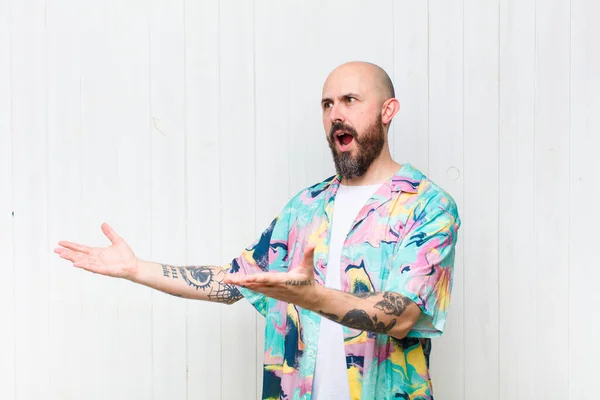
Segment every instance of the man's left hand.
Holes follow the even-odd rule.
[[[294,304],[307,309],[311,309],[314,305],[318,303],[319,295],[319,285],[315,283],[314,262],[314,247],[306,249],[302,262],[298,266],[287,272],[271,272],[259,273],[248,275],[236,275],[230,274],[224,279],[224,283],[232,284],[247,288],[253,291],[262,293],[268,297],[276,299],[285,302]]]

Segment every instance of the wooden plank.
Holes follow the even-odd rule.
[[[218,0],[200,2],[192,0],[185,0],[185,111],[186,149],[187,230],[186,265],[219,265],[221,261],[220,177],[219,90],[219,77]],[[221,347],[228,344],[221,337],[221,313],[223,305],[204,302],[187,301],[187,358],[187,375],[188,399],[221,399]],[[229,376],[237,382],[238,377]]]
[[[429,6],[429,177],[452,195],[457,202],[460,215],[464,216],[463,143],[463,0],[452,0],[443,2],[431,2]],[[464,284],[465,274],[463,258],[464,230],[460,230],[457,244],[451,303],[445,331],[442,337],[432,342],[431,371],[434,393],[437,397],[449,400],[463,400],[465,396],[465,386],[464,301]]]
[[[568,397],[568,375],[559,366],[568,365],[568,325],[561,316],[566,317],[569,310],[568,292],[569,288],[569,138],[570,122],[569,118],[570,96],[570,18],[569,3],[559,0],[536,2],[536,43],[535,60],[536,64],[535,87],[535,214],[536,239],[534,249],[536,256],[536,280],[534,286],[537,293],[536,307],[532,310],[536,323],[535,341],[536,353],[535,378],[535,394],[537,398],[554,399],[564,399]]]
[[[257,0],[255,4],[255,86],[255,105],[256,131],[255,136],[256,178],[256,228],[254,234],[257,237],[281,211],[290,198],[291,194],[289,177],[291,168],[297,169],[299,167],[290,165],[290,144],[292,140],[292,131],[297,130],[289,123],[293,112],[290,108],[290,83],[295,77],[290,75],[290,58],[293,51],[289,45],[290,35],[287,27],[293,16],[288,2],[274,2],[266,0]],[[262,394],[265,317],[258,316],[257,321],[257,371],[256,375],[257,387],[256,399],[260,399]],[[294,139],[302,135],[298,132],[294,132]],[[285,34],[272,34],[278,31]],[[315,120],[319,116],[315,113]]]
[[[597,23],[597,18],[600,13],[600,3],[590,0],[576,0],[571,3],[571,45],[570,76],[571,81],[570,104],[570,179],[569,264],[570,268],[569,281],[568,337],[569,341],[569,349],[568,398],[575,399],[590,397],[597,393],[596,384],[597,361],[600,357],[600,343],[596,340],[599,327],[595,305],[600,303],[600,292],[597,288],[600,272],[589,256],[597,244],[595,232],[600,220],[597,213],[591,210],[593,199],[597,199],[600,194],[600,160],[597,153],[600,143],[600,53],[597,41],[600,36],[600,28]],[[557,313],[556,323],[565,324],[564,318],[560,318]],[[559,295],[564,300],[565,292]],[[564,332],[564,324],[560,330]],[[563,355],[564,346],[560,350]]]
[[[256,239],[255,210],[255,181],[256,177],[254,83],[255,65],[253,45],[254,29],[254,1],[220,1],[219,18],[220,57],[219,70],[219,118],[220,134],[219,153],[220,189],[222,216],[221,239],[221,255],[223,263],[228,262]],[[257,391],[256,372],[258,364],[256,357],[256,320],[258,314],[245,299],[230,307],[222,307],[221,322],[222,352],[221,375],[221,396],[222,400],[246,398],[250,392],[252,397]]]
[[[113,221],[108,221],[127,242],[140,259],[151,259],[152,222],[151,205],[152,199],[151,192],[150,131],[151,127],[150,104],[150,44],[149,40],[150,20],[150,4],[147,0],[126,1],[128,2],[113,1],[111,5],[111,29],[108,39],[116,64],[112,74],[113,86],[112,102],[115,106],[113,127],[116,137],[113,144],[116,155],[116,191],[119,195],[119,202],[115,205]],[[119,279],[116,294],[118,308],[114,320],[118,327],[116,334],[116,346],[113,350],[116,361],[112,368],[114,370],[112,396],[121,399],[152,399],[152,289]]]
[[[499,317],[498,290],[498,229],[499,225],[498,112],[498,88],[499,66],[498,62],[499,6],[498,1],[464,0],[464,96],[463,120],[464,124],[464,205],[463,220],[470,221],[462,230],[464,254],[464,336],[465,372],[465,399],[480,399],[483,392],[488,400],[498,399]]]
[[[81,79],[81,140],[79,150],[81,154],[80,169],[81,185],[80,204],[82,211],[77,222],[78,237],[71,240],[95,246],[108,247],[110,243],[100,230],[101,223],[107,221],[119,232],[120,228],[116,220],[116,213],[120,199],[117,190],[117,146],[118,134],[114,126],[118,124],[117,115],[117,104],[114,98],[115,83],[112,75],[118,63],[112,52],[110,37],[112,26],[110,5],[106,0],[87,4],[80,13],[81,33],[80,57]],[[79,321],[72,320],[73,327],[81,339],[78,343],[77,355],[82,398],[98,399],[113,398],[118,389],[105,383],[116,381],[118,357],[116,352],[118,324],[118,283],[115,279],[79,270],[78,282],[81,316]]]
[[[13,180],[14,200],[14,245],[15,321],[15,358],[16,398],[31,399],[43,398],[50,388],[48,320],[48,274],[47,261],[51,254],[48,250],[47,231],[47,175],[46,88],[44,23],[44,4],[40,1],[11,2],[11,123],[13,143],[13,176],[18,178]]]
[[[82,180],[80,170],[82,144],[81,139],[81,47],[79,18],[81,11],[78,1],[67,3],[46,3],[46,10],[47,83],[48,181],[48,234],[52,246],[56,247],[59,240],[79,240],[78,220],[86,212],[81,203]],[[89,341],[84,339],[80,325],[82,317],[80,278],[82,273],[66,261],[55,255],[48,267],[52,272],[49,276],[48,289],[50,360],[50,371],[51,391],[44,397],[52,399],[74,399],[86,397],[86,389],[81,386],[82,375],[78,355],[83,348],[89,346]]]
[[[292,50],[288,47],[287,35],[273,35],[273,31],[284,31],[291,17],[289,6],[284,3],[276,3],[266,0],[256,0],[255,21],[255,77],[255,115],[256,133],[255,137],[256,177],[256,216],[257,230],[253,234],[258,235],[270,224],[272,220],[283,208],[290,198],[289,172],[291,168],[300,168],[296,166],[290,166],[289,143],[291,132],[296,130],[289,124],[292,111],[289,106],[291,82],[289,57]],[[319,118],[317,113],[313,119]]]
[[[499,346],[499,397],[503,399],[528,400],[536,397],[535,392],[536,350],[529,340],[524,341],[523,333],[527,332],[531,338],[535,338],[536,322],[533,316],[537,302],[537,295],[531,284],[536,281],[535,254],[531,249],[531,244],[535,242],[534,193],[534,136],[535,12],[535,0],[502,0],[500,6],[500,86],[499,195],[500,212],[499,217]]]
[[[335,47],[314,46],[314,43],[320,43],[327,34],[323,22],[323,7],[328,5],[324,2],[288,2],[289,12],[293,17],[288,20],[289,28],[285,30],[289,48],[294,49],[289,56],[290,79],[289,88],[289,108],[295,112],[290,112],[290,133],[286,140],[288,141],[290,198],[302,189],[323,179],[324,175],[330,176],[335,173],[323,127],[320,104],[323,83],[330,69],[329,60],[325,63],[322,58],[332,51],[336,52]],[[320,60],[312,63],[308,60]],[[343,7],[337,11],[343,12]]]
[[[325,61],[322,57],[329,57],[329,52],[337,52],[334,46],[315,46],[314,43],[320,43],[330,33],[323,24],[326,2],[288,2],[289,14],[293,16],[287,20],[289,28],[285,30],[285,36],[288,41],[288,47],[295,50],[290,52],[288,61],[291,79],[288,87],[290,115],[290,133],[288,139],[290,197],[305,187],[313,184],[335,173],[323,127],[320,104],[323,83],[330,69],[330,60]],[[345,6],[337,10],[344,13]],[[313,63],[309,60],[320,60]]]
[[[428,53],[428,2],[420,1],[401,1],[393,3],[394,17],[393,23],[394,37],[394,46],[393,50],[394,60],[393,80],[397,97],[400,103],[400,110],[391,126],[391,135],[393,142],[392,155],[398,162],[403,163],[409,162],[415,167],[427,174],[429,169],[429,130]]]
[[[0,280],[0,312],[3,327],[0,331],[0,398],[7,399],[12,399],[16,397],[15,386],[15,339],[15,274],[13,229],[13,212],[14,208],[13,195],[13,139],[11,123],[12,110],[11,105],[11,66],[12,62],[11,45],[11,17],[10,0],[1,0],[0,5],[0,111],[0,174],[0,252],[3,256],[3,262],[0,268],[2,276]]]
[[[184,51],[184,12],[183,1],[152,0],[151,4],[150,59],[150,109],[152,121],[151,136],[151,226],[152,260],[178,265],[185,264],[186,234],[185,158],[184,79],[185,66]],[[152,336],[153,358],[152,381],[154,398],[185,399],[187,390],[186,383],[186,300],[155,291],[151,293],[153,301],[152,318]]]

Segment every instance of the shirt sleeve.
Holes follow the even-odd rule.
[[[224,267],[227,273],[248,275],[270,271],[274,269],[280,270],[287,261],[287,242],[288,232],[287,225],[288,219],[284,210],[280,215],[276,217],[254,242],[228,264]],[[241,287],[237,287],[241,294],[264,316],[266,316],[266,295]]]
[[[394,257],[388,283],[387,290],[396,292],[408,298],[418,305],[422,312],[420,317],[407,336],[412,337],[433,337],[440,336],[443,332],[450,301],[453,278],[455,251],[460,220],[454,203],[446,201],[440,202],[431,201],[418,216],[413,216],[414,222],[400,242]]]

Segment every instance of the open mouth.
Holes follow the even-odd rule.
[[[343,151],[347,150],[352,142],[353,142],[354,138],[351,134],[342,131],[339,131],[335,133],[335,138],[338,144],[338,148],[342,151]]]

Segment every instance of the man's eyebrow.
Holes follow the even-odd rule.
[[[347,93],[338,97],[338,99],[345,99],[351,97],[360,98],[360,96],[358,94],[350,92],[351,93]],[[332,101],[332,99],[328,97],[321,99],[321,104]]]

